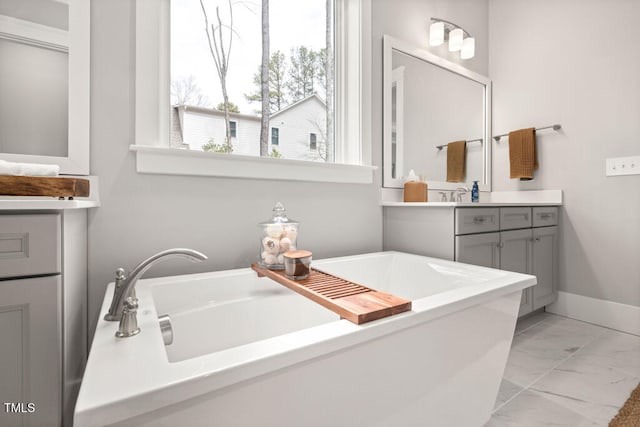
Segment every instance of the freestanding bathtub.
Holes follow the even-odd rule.
[[[75,410],[75,426],[305,426],[481,426],[489,419],[504,369],[514,331],[522,289],[537,283],[532,276],[395,252],[386,252],[314,261],[315,268],[412,301],[412,311],[357,326],[267,278],[260,278],[249,269],[141,280],[136,287],[140,306],[138,317],[141,333],[132,338],[115,338],[117,323],[99,320]],[[171,345],[164,346],[157,316],[170,315],[175,339]],[[114,286],[108,285],[102,312],[108,309]]]

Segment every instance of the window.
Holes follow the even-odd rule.
[[[170,0],[136,0],[136,86],[136,119],[135,144],[130,149],[135,152],[138,173],[159,173],[303,180],[341,182],[372,182],[372,166],[359,166],[371,163],[370,131],[371,49],[370,43],[371,0],[335,0],[335,124],[333,132],[335,136],[334,166],[328,168],[325,162],[304,162],[307,166],[295,163],[295,159],[265,158],[249,159],[233,147],[233,155],[200,152],[195,150],[170,149],[169,132],[170,103],[161,101],[171,99],[170,84],[169,28],[171,5]],[[236,138],[245,136],[248,126],[253,126],[255,114],[240,112],[236,122]],[[284,117],[285,108],[275,112],[281,116],[279,122],[292,122],[296,118]],[[286,35],[291,39],[302,39],[305,31],[296,31],[296,37],[292,37],[290,28]],[[209,100],[211,109],[221,109],[217,98]],[[225,144],[225,133],[213,138],[216,144]],[[210,22],[215,19],[216,13],[209,11]],[[238,135],[237,126],[244,126],[242,135]],[[234,100],[230,98],[226,108],[231,108]],[[188,0],[175,0],[175,4],[184,3]],[[184,124],[189,117],[180,117]],[[231,128],[226,133],[230,140]],[[197,28],[192,22],[193,32]],[[221,2],[221,8],[227,3]],[[302,134],[295,141],[300,141]],[[304,4],[308,2],[292,2]]]
[[[237,138],[237,122],[235,121],[230,121],[230,134],[231,138]]]
[[[274,128],[271,128],[271,145],[279,145],[279,128]]]
[[[310,143],[309,146],[310,150],[316,150],[317,148],[317,138],[315,133],[310,133],[310,137],[309,139]]]

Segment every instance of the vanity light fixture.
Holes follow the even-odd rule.
[[[449,43],[448,50],[452,52],[460,51],[461,59],[469,59],[474,57],[475,53],[475,40],[466,30],[451,22],[437,18],[431,18],[429,34],[429,44],[432,46],[438,46],[442,44],[446,41]]]
[[[463,42],[463,30],[459,28],[456,28],[449,33],[449,52],[455,52],[461,50]]]
[[[444,43],[444,36],[445,32],[444,27],[444,22],[441,21],[431,22],[429,35],[430,39],[430,46],[438,46]]]

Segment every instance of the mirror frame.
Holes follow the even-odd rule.
[[[392,51],[396,50],[476,82],[483,85],[484,126],[483,139],[483,173],[480,191],[491,191],[491,150],[492,146],[491,131],[491,96],[492,84],[489,78],[411,44],[388,35],[383,35],[383,184],[383,188],[403,188],[404,182],[403,178],[392,178],[392,107],[390,102],[392,93]],[[430,190],[452,190],[469,183],[452,183],[444,181],[427,180]]]
[[[79,175],[88,175],[90,162],[89,154],[90,146],[90,2],[86,0],[51,0],[67,4],[69,9],[69,19],[68,42],[69,49],[68,61],[68,149],[66,157],[0,153],[0,159],[16,162],[54,164],[60,165],[60,174]]]

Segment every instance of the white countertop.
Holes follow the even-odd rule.
[[[384,207],[431,207],[436,208],[475,207],[529,206],[559,206],[563,205],[563,197],[562,190],[543,190],[521,191],[508,191],[480,192],[480,202],[476,203],[469,202],[470,194],[463,194],[464,202],[442,202],[438,201],[422,202],[402,202],[403,194],[402,189],[396,189],[382,188],[380,205]],[[438,200],[438,197],[433,197],[432,200]]]
[[[100,206],[99,201],[91,199],[80,198],[72,200],[60,200],[56,198],[48,197],[26,197],[0,196],[0,210],[18,211],[37,210],[55,210],[78,209],[94,208]]]
[[[518,206],[561,206],[562,202],[481,202],[477,203],[465,202],[390,202],[382,202],[381,205],[385,207],[476,207],[480,208],[485,207],[495,207]]]

